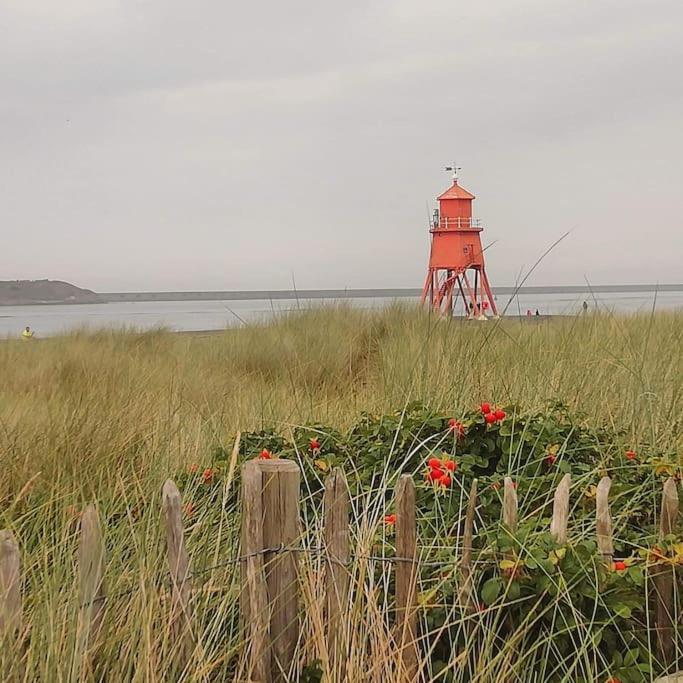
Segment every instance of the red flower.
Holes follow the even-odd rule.
[[[546,463],[551,466],[555,463],[556,459],[557,459],[555,455],[551,453],[550,453],[546,456],[545,461]]]
[[[310,441],[310,446],[311,450],[315,452],[319,451],[321,447],[319,441],[315,438],[311,438]]]
[[[614,570],[617,571],[623,571],[627,569],[627,564],[626,566],[625,562],[619,560],[614,562]]]
[[[203,478],[204,483],[210,483],[213,479],[215,472],[216,471],[212,468],[206,468],[203,472],[202,476]]]
[[[188,472],[192,474],[196,473],[198,470],[199,466],[197,463],[193,463],[188,466]]]
[[[390,526],[395,525],[396,521],[396,514],[391,514],[387,515],[384,517],[384,521],[385,525],[389,525]]]
[[[457,469],[457,464],[454,460],[449,460],[444,463],[444,467],[448,470],[454,473]]]
[[[261,452],[258,457],[261,459],[272,459],[273,455],[270,451],[264,448]]]
[[[426,477],[429,481],[434,482],[438,482],[445,474],[442,469],[438,468],[433,468],[427,473]]]
[[[442,464],[441,460],[435,457],[429,459],[427,463],[428,467],[433,468],[441,468]]]
[[[447,474],[443,474],[443,475],[439,480],[439,482],[442,486],[447,488],[451,485],[452,481],[451,477]]]
[[[627,450],[625,453],[625,457],[629,460],[635,460],[637,456],[636,457],[636,452],[632,450]]]
[[[486,415],[490,413],[491,413],[491,408],[489,403],[482,403],[480,407],[481,409],[482,414]]]
[[[489,412],[484,414],[484,418],[486,423],[489,424],[496,422],[496,417],[494,413]]]
[[[496,410],[494,414],[497,421],[501,421],[505,419],[506,415],[505,411],[498,409],[500,410]]]

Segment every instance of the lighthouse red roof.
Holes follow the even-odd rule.
[[[452,199],[473,199],[476,197],[458,184],[457,180],[454,180],[453,185],[447,190],[443,193],[437,197],[437,200]]]

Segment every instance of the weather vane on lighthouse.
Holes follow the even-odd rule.
[[[498,315],[496,305],[486,273],[480,235],[483,230],[479,219],[472,218],[472,201],[476,197],[458,184],[457,174],[460,169],[455,163],[445,169],[452,172],[452,186],[438,197],[439,209],[435,210],[429,229],[431,234],[431,247],[428,271],[423,290],[422,303],[429,301],[430,306],[444,315],[452,316],[459,300],[463,302],[465,316],[470,319],[486,320],[486,314],[490,311],[494,316]]]
[[[446,172],[447,171],[452,171],[452,178],[454,181],[457,180],[457,174],[461,169],[461,167],[458,167],[454,161],[452,165],[453,166],[449,166],[445,167]]]

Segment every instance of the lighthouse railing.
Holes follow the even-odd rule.
[[[480,228],[482,228],[481,219],[477,218],[456,217],[458,218],[441,217],[438,221],[438,224],[435,220],[432,225],[432,230],[450,230]]]

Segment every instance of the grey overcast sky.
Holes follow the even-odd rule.
[[[236,2],[232,0],[0,0],[0,279],[61,278],[95,290],[248,289],[297,288],[422,286],[428,253],[427,205],[450,184],[443,167],[454,159],[462,166],[461,184],[476,194],[475,211],[485,222],[489,274],[493,284],[512,284],[563,231],[573,231],[533,274],[528,284],[683,282],[683,41],[681,0],[485,0],[381,0]]]

